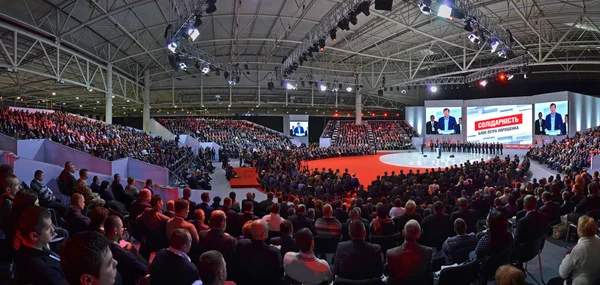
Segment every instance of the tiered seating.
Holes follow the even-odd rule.
[[[221,146],[223,150],[236,155],[243,149],[260,149],[264,148],[269,149],[284,149],[291,145],[289,138],[280,133],[275,132],[271,130],[245,121],[216,119],[194,118],[179,118],[177,119],[158,119],[160,123],[172,132],[176,134],[188,134],[198,139],[202,142],[213,142]]]
[[[173,171],[177,170],[187,162],[192,153],[191,148],[187,147],[180,148],[172,141],[164,140],[160,137],[153,137],[148,133],[135,130],[124,126],[104,124],[103,122],[92,120],[77,116],[60,112],[47,113],[43,112],[32,112],[4,109],[0,118],[0,132],[18,139],[47,139],[110,161],[128,157],[133,158],[153,164],[169,168]]]
[[[322,137],[325,138],[330,138],[332,137],[338,121],[330,120],[327,124],[322,134]]]
[[[357,125],[353,122],[349,122],[339,121],[332,137],[332,146],[366,146],[372,144],[372,135],[369,134],[368,128],[366,124]]]
[[[368,121],[374,136],[376,144],[377,150],[394,150],[411,148],[412,144],[411,139],[414,135],[412,127],[404,121]]]
[[[591,163],[591,157],[600,154],[600,128],[594,128],[581,133],[577,133],[574,137],[565,139],[561,141],[557,141],[543,146],[530,149],[529,155],[535,160],[548,165],[551,168],[559,172],[577,172],[584,168],[589,167]]]

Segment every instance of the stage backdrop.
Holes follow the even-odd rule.
[[[477,107],[467,107],[468,122],[467,127],[467,141],[476,142],[499,142],[505,144],[532,144],[532,104],[523,104],[521,105],[510,105]]]

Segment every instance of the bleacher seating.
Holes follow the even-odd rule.
[[[330,120],[326,126],[322,135],[323,138],[331,138],[332,146],[340,146],[367,145],[375,147],[379,150],[391,150],[408,149],[412,148],[411,137],[418,137],[418,133],[405,121],[363,121],[362,125],[357,125],[351,121],[344,121]]]

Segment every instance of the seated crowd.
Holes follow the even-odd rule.
[[[345,146],[360,145],[364,146],[372,144],[372,136],[369,132],[366,124],[356,125],[354,122],[340,121],[337,126],[332,137],[332,145],[337,146]]]
[[[128,127],[113,124],[109,124],[74,115],[58,112],[29,112],[17,110],[2,109],[0,119],[0,132],[18,139],[48,139],[69,147],[106,160],[112,161],[128,157],[175,170],[187,162],[187,158],[192,152],[189,147],[179,147],[174,141],[164,140],[160,137],[153,137],[148,133],[135,130]]]
[[[600,154],[600,128],[596,128],[585,131],[576,133],[573,137],[564,139],[561,141],[554,141],[550,144],[546,144],[541,147],[532,147],[528,154],[531,158],[543,164],[548,164],[549,167],[561,173],[568,172],[577,172],[586,167],[591,166],[591,157]]]
[[[284,149],[291,145],[289,138],[281,134],[261,126],[240,120],[209,119],[203,118],[179,118],[177,119],[158,119],[159,122],[173,133],[190,135],[196,138],[201,142],[213,142],[221,146],[221,151],[227,152],[230,157],[237,158],[242,149],[258,149],[262,148],[271,149]]]
[[[373,133],[376,144],[376,148],[379,150],[391,150],[408,149],[412,148],[412,137],[414,136],[412,128],[404,121],[369,121],[368,123]]]
[[[309,169],[301,163],[312,149],[255,152],[252,163],[257,169],[262,188],[268,192],[266,200],[257,201],[251,192],[238,203],[235,191],[222,199],[204,191],[199,202],[191,200],[192,188],[185,187],[182,197],[164,202],[162,196],[153,193],[151,180],[139,191],[130,184],[123,188],[117,175],[110,186],[105,182],[86,185],[87,171],[80,168],[78,181],[74,178],[75,166],[68,162],[58,179],[60,187],[72,189],[70,209],[61,203],[42,182],[44,174],[36,171],[29,190],[24,189],[9,165],[0,166],[0,228],[5,237],[1,246],[3,264],[14,262],[14,279],[17,284],[191,284],[222,284],[228,279],[238,284],[356,284],[383,284],[384,278],[388,284],[433,284],[434,273],[443,265],[457,264],[456,269],[469,273],[455,276],[445,284],[455,284],[466,279],[483,285],[494,275],[498,284],[524,284],[523,264],[528,253],[542,251],[547,237],[563,215],[577,226],[578,242],[565,256],[559,269],[559,276],[550,280],[548,284],[562,284],[564,279],[572,280],[573,284],[593,284],[600,275],[600,265],[592,253],[600,249],[596,220],[600,216],[599,173],[591,176],[584,171],[569,171],[564,179],[559,175],[526,182],[530,165],[529,156],[476,161],[436,169],[385,173],[367,185],[347,170]],[[139,249],[123,238],[126,229],[129,236],[140,242]],[[513,232],[509,231],[509,220],[513,225]],[[334,252],[332,261],[326,256]]]

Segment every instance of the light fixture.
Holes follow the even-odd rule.
[[[236,84],[236,80],[235,82],[234,78],[232,78],[228,80],[228,83],[231,85],[235,85]]]
[[[452,9],[451,7],[446,4],[443,4],[439,6],[439,7],[437,16],[449,19],[451,19]]]
[[[506,75],[506,76],[508,80],[512,80],[514,77],[514,75],[509,73],[509,74]]]
[[[481,40],[481,38],[477,35],[473,33],[468,35],[468,38],[472,43],[479,44]]]
[[[329,31],[330,37],[333,42],[336,42],[337,34],[337,30],[334,28]]]
[[[215,12],[216,12],[217,9],[215,4],[216,2],[216,0],[209,0],[208,2],[207,0],[208,6],[208,7],[205,11],[206,13],[211,14]]]
[[[325,91],[327,90],[327,86],[325,84],[321,83],[319,86],[319,88],[321,91]]]
[[[524,79],[527,79],[531,77],[531,71],[529,67],[527,67],[524,73]]]
[[[128,103],[131,101],[128,99],[125,101]]]
[[[79,97],[75,97],[76,100],[79,100]]]
[[[333,89],[332,87],[332,92],[337,92],[338,90],[338,86],[334,84]]]
[[[99,102],[101,101],[96,101],[97,104],[101,103]]]
[[[490,45],[491,49],[491,53],[497,52],[496,51],[500,43],[499,41],[494,39],[495,40],[491,40]]]
[[[88,91],[91,92],[94,90],[90,87],[88,87]]]
[[[499,51],[498,52],[498,56],[502,58],[507,58],[507,51],[505,48]]]
[[[51,95],[54,96],[56,95],[56,92],[52,92]]]
[[[348,92],[352,92],[353,88],[351,86],[347,86],[349,87],[346,87],[346,91]]]
[[[348,19],[346,18],[343,19],[338,22],[338,26],[340,29],[348,31],[350,29],[349,24],[350,24]]]
[[[178,43],[176,42],[172,42],[168,44],[168,48],[172,53],[176,53],[176,51],[178,47]]]
[[[479,84],[481,87],[485,87],[488,83],[488,81],[486,80],[481,80],[479,83]]]
[[[434,93],[437,92],[438,88],[435,86],[431,86],[430,89],[430,91]]]
[[[288,82],[288,84],[287,82],[285,86],[286,88],[286,89],[290,90],[294,90],[298,88],[293,84]]]
[[[431,8],[429,3],[421,2],[419,5],[419,7],[422,13],[426,15],[430,15],[431,13]]]
[[[322,39],[319,39],[318,43],[320,51],[323,51],[325,46],[325,39],[321,38]]]
[[[187,71],[187,64],[184,62],[180,62],[179,65],[181,70],[186,71]]]
[[[195,40],[200,34],[199,30],[198,29],[191,26],[190,26],[187,31],[188,36],[191,41],[195,41]]]
[[[210,72],[210,65],[205,65],[205,66],[201,68],[202,73],[206,74]]]
[[[406,89],[402,89],[401,92],[402,94],[406,94],[407,92],[407,90]]]
[[[357,13],[353,11],[349,13],[349,22],[353,25],[357,25]]]
[[[498,76],[499,81],[505,81],[507,77],[506,76],[504,73],[500,73]]]

